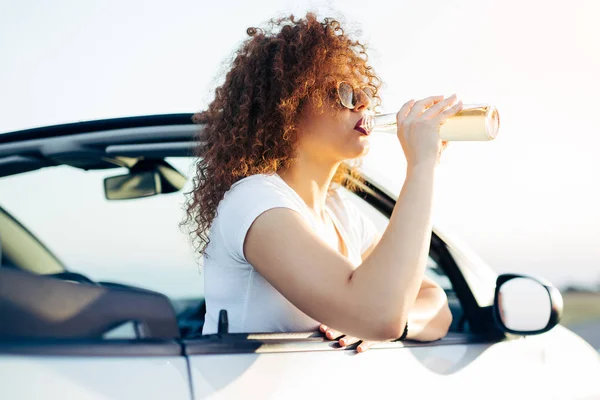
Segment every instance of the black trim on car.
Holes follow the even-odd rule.
[[[194,113],[181,113],[177,114],[169,114],[116,118],[72,123],[55,125],[29,129],[2,133],[0,135],[0,143],[44,138],[110,130],[137,127],[177,125],[193,124],[192,117]]]
[[[52,339],[35,340],[17,340],[11,341],[3,340],[0,344],[0,355],[56,356],[113,357],[152,357],[183,356],[182,345],[174,340],[102,340]]]
[[[439,264],[446,274],[453,286],[456,295],[462,305],[464,314],[469,322],[470,332],[477,334],[486,334],[497,338],[503,336],[501,332],[494,326],[491,313],[485,308],[480,307],[463,275],[450,252],[445,242],[433,232],[431,243],[432,248],[434,248],[439,258]]]

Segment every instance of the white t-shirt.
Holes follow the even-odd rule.
[[[204,261],[205,298],[207,310],[202,334],[212,334],[217,332],[219,310],[227,309],[230,333],[273,332],[294,332],[318,330],[319,323],[302,312],[273,287],[245,258],[243,248],[246,235],[255,219],[269,209],[282,207],[294,210],[306,219],[317,235],[331,243],[325,230],[312,214],[300,196],[277,175],[254,175],[236,182],[224,196],[219,205],[209,233],[210,240]],[[377,232],[372,222],[364,216],[360,210],[336,190],[326,200],[326,210],[336,226],[346,247],[349,260],[357,268],[362,262],[361,256],[372,244]],[[337,241],[332,245],[337,250]]]

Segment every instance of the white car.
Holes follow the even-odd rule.
[[[0,134],[0,399],[92,399],[347,398],[574,399],[600,398],[600,355],[581,338],[559,324],[563,301],[558,289],[540,279],[519,275],[498,275],[470,251],[436,228],[432,238],[427,274],[445,288],[454,318],[449,334],[441,340],[425,343],[410,341],[380,343],[362,355],[354,347],[342,348],[318,332],[228,334],[226,309],[222,311],[218,335],[201,336],[204,311],[201,274],[194,266],[194,256],[177,225],[182,216],[181,204],[192,159],[193,137],[199,127],[191,123],[191,113],[83,122]],[[394,205],[394,198],[382,183],[367,177],[358,193],[345,193],[383,230]]]

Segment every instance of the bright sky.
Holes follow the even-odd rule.
[[[596,1],[511,0],[335,1],[230,0],[226,2],[188,1],[18,1],[0,1],[0,132],[42,125],[121,116],[197,111],[206,105],[228,58],[245,37],[245,30],[277,15],[317,10],[322,15],[342,16],[348,27],[362,30],[360,38],[369,44],[372,63],[385,82],[383,97],[385,111],[393,111],[409,99],[456,92],[465,103],[484,102],[497,105],[501,118],[499,139],[486,143],[452,143],[444,155],[438,176],[435,214],[437,223],[460,236],[498,272],[522,272],[544,276],[560,286],[570,282],[588,284],[600,282],[600,193],[599,123],[600,63],[600,4]],[[385,160],[393,186],[399,189],[395,166],[400,164],[390,153]]]

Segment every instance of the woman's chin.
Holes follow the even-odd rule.
[[[364,156],[369,152],[370,148],[370,144],[369,137],[365,135],[366,136],[360,136],[359,138],[359,142],[357,147],[357,151],[360,153],[355,157],[360,157]]]
[[[355,144],[351,149],[346,149],[348,150],[345,155],[346,155],[345,159],[353,159],[360,158],[368,154],[368,153],[370,149],[370,144],[368,140],[361,140],[360,142],[356,143]]]

